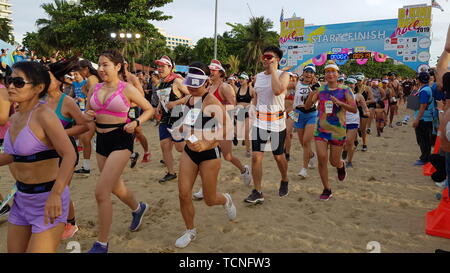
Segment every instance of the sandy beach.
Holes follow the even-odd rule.
[[[295,135],[289,164],[290,194],[284,198],[277,197],[280,175],[271,154],[265,152],[263,178],[263,190],[266,200],[262,205],[249,205],[243,202],[253,188],[242,183],[239,172],[232,164],[223,160],[219,180],[219,191],[230,192],[237,208],[237,221],[228,222],[225,211],[221,206],[208,207],[201,201],[195,201],[196,214],[195,221],[198,234],[197,239],[184,249],[178,249],[173,245],[185,228],[179,209],[177,180],[161,184],[157,181],[165,175],[165,168],[160,162],[161,156],[157,127],[152,123],[145,123],[144,130],[151,146],[152,158],[150,163],[138,163],[134,169],[126,168],[123,176],[127,185],[135,194],[138,200],[146,201],[151,207],[139,231],[133,233],[128,230],[131,219],[131,211],[115,197],[113,197],[114,215],[110,238],[110,252],[169,252],[246,253],[287,252],[352,253],[369,252],[366,245],[373,240],[380,243],[382,252],[400,252],[431,253],[437,248],[449,249],[449,243],[447,239],[425,235],[425,214],[439,204],[434,195],[441,191],[430,178],[422,176],[422,168],[412,166],[419,154],[412,125],[390,128],[386,127],[382,137],[370,136],[368,153],[356,152],[354,160],[354,168],[348,169],[348,178],[343,182],[338,183],[336,170],[330,167],[329,172],[334,197],[328,202],[318,201],[322,188],[317,169],[308,171],[309,178],[301,181],[298,175],[302,150]],[[74,176],[71,188],[72,198],[75,202],[77,223],[80,229],[73,238],[61,243],[59,252],[68,253],[66,246],[69,241],[79,241],[82,252],[86,252],[96,240],[97,230],[97,209],[94,192],[99,175],[93,153],[91,166],[95,166],[88,178]],[[8,193],[14,182],[7,167],[1,167],[0,172],[0,191],[4,196]],[[6,252],[7,222],[4,218],[0,222],[0,252]],[[245,148],[240,144],[233,147],[233,152],[245,164],[251,165],[251,159],[245,158]],[[137,143],[134,148],[143,155],[141,146]],[[194,190],[198,190],[200,181],[198,178]],[[174,154],[178,164],[178,155]]]

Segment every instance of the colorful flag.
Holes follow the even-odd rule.
[[[443,13],[444,9],[440,6],[439,2],[438,4],[435,0],[432,0],[432,7],[437,8],[441,10]]]

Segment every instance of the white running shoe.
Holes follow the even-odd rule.
[[[193,198],[197,200],[202,200],[204,198],[202,188],[199,188],[201,189],[197,192],[193,194]]]
[[[313,153],[313,157],[311,157],[308,165],[308,168],[313,169],[317,166],[317,155],[316,157],[315,153]]]
[[[250,169],[251,168],[247,165],[244,166],[245,170],[245,171],[242,175],[241,173],[241,178],[246,186],[250,185],[250,184],[252,180],[252,175]]]
[[[227,200],[226,204],[223,207],[226,209],[228,218],[231,221],[235,219],[236,219],[236,209],[235,205],[234,205],[231,197],[230,194],[226,193],[225,192],[224,196]]]
[[[302,178],[300,179],[306,179],[308,175],[307,174],[307,170],[306,168],[302,168],[299,173],[298,175]]]
[[[186,230],[182,236],[176,240],[175,245],[176,247],[180,248],[184,248],[188,246],[191,241],[195,240],[197,234],[196,229],[191,229],[193,230]]]

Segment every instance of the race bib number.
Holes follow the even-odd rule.
[[[295,112],[296,111],[292,111],[288,114],[289,116],[293,121],[298,122],[299,117],[299,113]]]
[[[166,112],[168,112],[167,106],[166,106],[169,102],[171,90],[171,88],[165,88],[167,89],[163,89],[157,90],[157,95],[161,104]]]
[[[135,109],[133,107],[131,110],[130,108],[129,114],[129,118],[133,119],[137,118],[136,117]]]
[[[332,114],[333,112],[333,101],[329,100],[325,102],[325,113],[328,114]]]
[[[310,92],[311,91],[309,87],[302,87],[297,90],[294,101],[294,107],[304,107],[305,104]]]
[[[0,203],[0,210],[3,209],[4,206],[9,203],[9,202],[14,196],[17,191],[17,188],[15,184],[14,186],[10,192],[6,197],[3,202]]]
[[[198,139],[195,135],[191,135],[187,140],[191,142],[192,143],[194,143],[198,141]]]
[[[191,126],[193,126],[195,123],[197,119],[201,113],[201,109],[195,108],[193,108],[188,112],[184,121],[184,124]]]
[[[83,99],[79,102],[79,106],[81,111],[85,111],[86,107],[85,100]]]

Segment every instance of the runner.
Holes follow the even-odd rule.
[[[92,150],[92,144],[91,146],[92,139],[95,133],[95,123],[88,123],[89,131],[81,135],[79,139],[83,148],[83,160],[82,167],[74,172],[78,174],[82,174],[86,176],[90,175],[90,161]],[[79,63],[80,70],[78,71],[83,78],[87,79],[87,90],[91,90],[97,83],[102,82],[102,80],[96,69],[92,65],[90,61],[86,60],[81,60]],[[82,107],[79,108],[82,109]]]
[[[380,137],[386,124],[387,116],[385,110],[385,106],[383,101],[378,101],[377,104],[375,111],[375,116],[377,131],[377,137]]]
[[[367,128],[369,122],[370,116],[370,108],[375,108],[376,106],[372,91],[370,87],[364,84],[365,80],[364,75],[360,75],[356,76],[357,84],[355,88],[356,93],[358,93],[362,95],[368,107],[369,112],[362,115],[360,110],[360,128],[358,132],[362,140],[363,144],[362,148],[362,152],[366,152],[368,148],[367,144],[368,144],[367,138],[368,132],[371,128]]]
[[[55,113],[63,126],[73,145],[74,150],[77,156],[77,159],[73,168],[74,170],[77,165],[79,158],[77,146],[74,137],[89,131],[82,113],[74,100],[62,92],[62,86],[65,80],[65,76],[78,67],[78,58],[69,58],[71,59],[56,62],[49,65],[51,83],[48,89],[46,100],[47,104]],[[78,226],[76,225],[74,204],[72,200],[70,200],[69,212],[66,225],[62,237],[62,241],[72,237],[78,230]],[[73,172],[67,184],[70,188]]]
[[[271,150],[281,175],[281,180],[279,190],[279,196],[283,197],[288,195],[288,175],[287,177],[288,164],[284,152],[284,145],[286,134],[286,123],[284,114],[285,108],[285,98],[289,82],[289,73],[278,70],[278,64],[284,53],[278,47],[270,46],[263,50],[262,62],[265,71],[257,74],[255,81],[255,97],[251,105],[256,108],[256,119],[254,112],[250,112],[251,116],[254,120],[252,132],[252,173],[254,184],[254,188],[249,196],[243,201],[254,204],[264,202],[264,196],[262,192],[262,166],[264,153],[269,140]]]
[[[46,68],[38,62],[20,62],[13,65],[13,72],[6,82],[10,101],[18,104],[18,111],[10,117],[11,125],[5,136],[5,153],[0,154],[0,167],[9,164],[11,173],[16,181],[17,190],[9,216],[7,247],[9,253],[51,253],[56,252],[61,239],[68,216],[70,197],[70,191],[67,185],[73,172],[76,155],[69,139],[63,127],[54,112],[39,101],[46,95],[51,80]],[[58,163],[60,155],[62,159],[60,168]]]
[[[191,196],[196,177],[200,174],[202,181],[202,187],[204,195],[204,199],[207,206],[221,205],[225,208],[228,217],[230,221],[236,219],[236,209],[232,201],[230,194],[217,193],[217,180],[221,165],[219,140],[226,138],[226,132],[232,132],[232,122],[226,112],[225,108],[204,86],[210,72],[207,65],[200,63],[192,63],[189,68],[189,73],[184,81],[184,85],[188,86],[190,94],[186,105],[190,110],[186,116],[183,123],[183,132],[191,136],[186,140],[186,145],[180,159],[179,194],[181,213],[185,222],[186,230],[182,236],[176,240],[175,246],[179,248],[183,248],[196,238],[197,233],[194,224],[194,218],[195,212],[193,202]],[[226,125],[228,130],[224,130]],[[208,137],[208,132],[211,133]]]
[[[396,93],[395,89],[389,81],[390,80],[383,80],[383,87],[386,91],[386,95],[389,105],[389,128],[394,128],[392,124],[394,119],[394,116],[397,115],[398,109],[398,96]]]
[[[132,210],[132,222],[130,226],[130,231],[137,231],[141,225],[143,217],[149,206],[143,202],[137,202],[132,192],[127,189],[121,176],[124,168],[133,150],[134,137],[133,133],[136,127],[149,119],[153,114],[153,110],[150,104],[136,89],[133,85],[120,81],[119,72],[126,80],[126,74],[123,56],[115,49],[102,54],[99,59],[99,72],[104,82],[97,85],[89,91],[87,113],[91,120],[95,118],[97,134],[96,148],[98,164],[100,175],[95,192],[98,208],[98,222],[99,228],[98,239],[88,253],[108,253],[108,239],[112,221],[112,209],[111,192],[115,195]],[[126,123],[131,103],[135,103],[144,111],[141,116],[130,123]]]
[[[9,100],[8,92],[5,86],[1,83],[0,84],[0,141],[1,141],[0,145],[3,150],[4,135],[5,137],[6,132],[10,126],[9,118],[14,112],[14,108]],[[7,203],[0,211],[0,218],[8,215],[10,211],[10,207]],[[4,201],[3,197],[0,193],[0,204]],[[2,77],[2,81],[3,83],[3,79]]]
[[[161,79],[161,83],[158,87],[157,92],[159,99],[159,104],[156,112],[161,115],[161,120],[159,126],[159,131],[160,145],[163,156],[163,161],[167,168],[167,172],[165,176],[159,180],[159,184],[178,178],[174,170],[174,161],[172,151],[174,144],[177,151],[181,153],[185,144],[184,139],[177,140],[173,139],[169,130],[178,118],[173,115],[171,110],[167,106],[169,102],[178,100],[189,94],[187,87],[182,84],[182,80],[178,75],[173,72],[174,64],[168,56],[163,56],[158,60],[154,62],[157,64],[158,73]]]
[[[246,149],[246,157],[249,158],[251,157],[250,146],[250,126],[249,113],[251,101],[255,97],[255,93],[254,88],[250,86],[249,81],[249,76],[244,72],[239,76],[239,80],[240,86],[238,90],[236,95],[237,109],[236,115],[237,119],[237,126],[238,138],[242,139],[241,132],[244,132],[245,136],[244,137],[244,141]]]
[[[311,64],[304,67],[303,71],[302,80],[301,82],[297,83],[294,104],[296,116],[295,128],[297,129],[298,137],[303,149],[303,165],[298,175],[303,179],[307,178],[307,167],[313,168],[315,164],[316,159],[315,155],[312,151],[311,145],[317,120],[317,110],[314,104],[310,109],[306,110],[304,106],[307,99],[311,92],[318,89],[320,86],[315,77],[316,67]]]
[[[372,79],[370,83],[370,88],[372,92],[373,96],[374,102],[370,102],[368,105],[370,112],[368,127],[367,131],[370,135],[372,122],[375,116],[375,112],[376,104],[379,101],[383,101],[386,99],[386,95],[385,90],[379,87],[379,80],[377,79]]]
[[[346,111],[354,113],[358,111],[350,89],[346,86],[338,85],[337,80],[339,73],[339,67],[333,62],[328,62],[325,68],[325,79],[327,84],[320,87],[318,91],[313,92],[308,98],[305,104],[305,109],[310,109],[318,100],[318,116],[317,127],[315,133],[316,150],[318,155],[319,168],[319,172],[324,189],[319,199],[326,201],[332,197],[332,192],[328,177],[328,146],[331,146],[329,161],[333,167],[336,167],[339,181],[343,181],[346,177],[346,170],[344,161],[341,160],[342,150],[346,140]]]
[[[361,123],[363,122],[367,122],[369,110],[367,106],[364,98],[361,94],[356,91],[357,87],[356,86],[357,80],[352,78],[347,78],[346,83],[351,90],[358,109],[358,113],[346,112],[346,120],[347,140],[342,154],[342,158],[347,161],[346,163],[346,167],[353,167],[353,160],[354,152],[356,147],[355,142],[357,138],[357,134]],[[366,129],[362,129],[363,132]]]
[[[125,64],[126,74],[125,78],[121,75],[121,80],[126,82],[134,86],[139,92],[145,98],[145,93],[142,86],[140,80],[136,76],[129,72],[129,64],[125,59]],[[135,130],[135,135],[141,144],[144,151],[144,155],[142,163],[146,163],[149,162],[148,156],[150,156],[149,147],[147,139],[143,133],[142,126],[138,126]],[[128,118],[132,121],[139,118],[141,109],[135,105],[137,104],[132,103],[130,110],[128,114]],[[130,166],[132,168],[134,168],[138,160],[139,156],[140,156],[138,152],[134,152],[129,159],[131,159]]]
[[[389,80],[390,86],[393,90],[395,95],[396,101],[400,101],[400,105],[404,104],[404,100],[403,95],[404,97],[402,85],[400,83],[397,79],[397,76],[395,72],[389,72],[387,76],[389,77],[388,80]],[[397,112],[394,113],[397,114]]]

